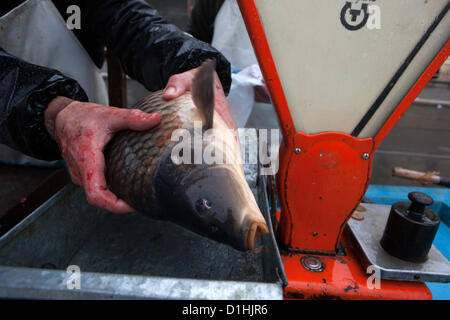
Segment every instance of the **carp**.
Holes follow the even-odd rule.
[[[168,101],[163,98],[163,91],[150,93],[135,105],[128,108],[139,109],[149,113],[156,112],[162,116],[160,125],[147,131],[139,132],[126,130],[118,132],[105,148],[106,170],[105,175],[110,189],[119,197],[128,203],[137,211],[153,219],[168,220],[194,232],[242,251],[253,250],[259,237],[268,232],[267,224],[246,181],[242,165],[239,141],[228,127],[222,118],[214,109],[214,79],[215,61],[209,60],[201,65],[192,82],[191,90],[176,99]],[[200,123],[201,132],[213,132],[208,135],[204,134],[200,144],[203,150],[214,150],[212,154],[222,153],[228,161],[208,163],[204,161],[194,161],[195,143],[187,144],[191,150],[178,150],[179,156],[174,158],[173,154],[180,142],[172,136],[180,130],[190,133],[195,132],[195,123]],[[178,161],[187,157],[190,161]]]

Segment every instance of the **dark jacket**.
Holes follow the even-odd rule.
[[[196,38],[208,43],[212,42],[214,31],[214,26],[216,17],[222,6],[225,0],[196,0],[191,14],[189,25],[189,32]]]
[[[164,88],[170,76],[197,67],[206,59],[213,58],[218,62],[216,68],[226,93],[229,91],[231,80],[229,63],[219,52],[209,45],[183,32],[173,25],[169,24],[151,7],[146,2],[139,0],[53,0],[55,5],[65,20],[69,16],[66,12],[68,6],[75,4],[81,8],[81,29],[73,31],[98,67],[102,66],[104,59],[104,46],[118,57],[125,72],[131,77],[143,84],[148,90],[153,91]],[[59,95],[86,102],[88,98],[78,83],[57,71],[28,63],[9,54],[0,48],[0,142],[33,157],[46,160],[53,160],[61,157],[57,146],[46,131],[44,124],[44,111],[50,101]],[[3,14],[22,1],[3,1],[0,5],[0,14]]]

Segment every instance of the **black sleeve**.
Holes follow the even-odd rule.
[[[65,96],[75,100],[88,101],[86,94],[75,80],[65,77],[58,71],[31,64],[9,54],[0,47],[0,143],[5,144],[32,157],[44,160],[54,160],[62,158],[56,143],[47,132],[44,122],[44,112],[49,102],[57,96]]]
[[[214,31],[214,26],[216,17],[220,9],[224,2],[224,0],[196,0],[191,14],[188,31],[196,38],[208,43],[212,42]]]
[[[69,4],[79,4],[81,11],[81,30],[74,30],[78,37],[85,43],[102,43],[118,57],[126,73],[143,84],[148,90],[153,91],[163,89],[171,75],[183,72],[199,66],[205,59],[214,58],[217,63],[216,69],[226,93],[228,93],[231,83],[231,73],[230,64],[223,55],[207,43],[201,41],[182,31],[175,26],[167,23],[165,19],[160,16],[156,10],[141,0],[64,0],[54,2],[65,18],[64,14]]]

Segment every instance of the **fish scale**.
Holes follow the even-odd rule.
[[[238,142],[228,128],[220,115],[214,111],[213,76],[214,67],[211,62],[205,62],[200,68],[192,83],[192,90],[171,101],[163,100],[163,92],[159,91],[151,93],[131,108],[151,113],[158,112],[161,116],[161,121],[158,126],[143,132],[136,132],[128,130],[118,132],[108,144],[105,150],[106,170],[105,174],[110,190],[138,211],[151,218],[169,220],[199,234],[230,245],[239,250],[252,250],[259,236],[268,232],[267,225],[257,205],[253,195],[245,179],[243,169],[240,163],[240,150]],[[195,164],[187,163],[175,164],[172,159],[173,149],[180,142],[171,140],[173,132],[178,129],[185,129],[192,134],[195,121],[203,123],[203,130],[215,129],[213,137],[202,139],[202,149],[212,148],[215,152],[218,148],[232,163]],[[193,144],[187,143],[189,150],[194,155]]]
[[[140,109],[148,113],[157,112],[162,116],[161,124],[156,128],[143,132],[138,132],[127,130],[119,132],[113,139],[106,149],[105,153],[107,170],[106,175],[108,183],[113,192],[119,197],[130,203],[134,204],[135,209],[140,211],[153,212],[151,215],[159,216],[157,204],[154,208],[148,208],[149,202],[156,202],[152,180],[152,176],[159,160],[162,154],[167,150],[170,139],[160,147],[156,146],[155,142],[164,137],[164,134],[176,127],[180,120],[176,116],[176,111],[180,106],[174,101],[167,101],[163,99],[161,91],[150,94],[131,108],[136,109]],[[172,117],[163,117],[170,113]],[[151,200],[146,202],[145,198]]]

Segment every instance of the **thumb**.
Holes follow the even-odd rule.
[[[111,114],[109,120],[109,128],[113,131],[118,131],[127,129],[137,131],[143,131],[148,130],[158,125],[161,120],[161,116],[157,113],[147,113],[138,109],[120,109],[120,111]]]
[[[163,92],[163,98],[167,100],[171,100],[177,98],[183,94],[187,91],[191,89],[191,85],[196,69],[194,69],[189,71],[179,74],[174,75],[170,77],[166,86]]]

